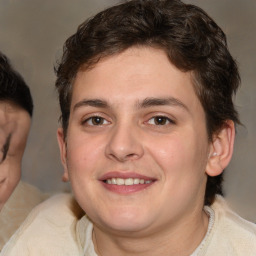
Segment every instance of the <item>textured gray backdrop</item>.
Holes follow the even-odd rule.
[[[23,163],[23,179],[37,186],[44,191],[61,191],[69,189],[69,185],[61,182],[62,167],[59,158],[59,153],[56,140],[56,131],[58,124],[59,111],[57,101],[57,95],[54,89],[55,76],[53,70],[53,66],[60,55],[63,43],[68,36],[74,33],[78,25],[96,12],[117,2],[116,0],[6,0],[0,0],[0,50],[10,58],[15,67],[24,77],[31,89],[35,107],[32,127]],[[242,86],[236,98],[236,104],[242,120],[245,127],[238,127],[234,156],[225,176],[225,190],[228,201],[243,217],[256,222],[256,117],[255,113],[256,105],[256,72],[255,68],[256,60],[256,0],[186,0],[186,2],[199,5],[211,15],[223,29],[227,35],[231,52],[238,62],[241,72]]]

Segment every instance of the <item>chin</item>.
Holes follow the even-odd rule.
[[[106,214],[100,218],[100,223],[106,227],[113,230],[113,231],[122,232],[137,232],[142,230],[147,227],[150,222],[150,218],[149,216],[144,214],[140,211],[136,210],[129,210],[124,211],[120,210],[118,211],[114,211],[116,212],[109,211],[107,217]]]
[[[123,232],[125,233],[130,232],[128,233],[135,232],[139,232],[143,230],[147,227],[146,223],[136,222],[132,222],[122,221],[119,221],[115,222],[107,222],[103,224],[109,229],[114,231],[115,232]]]

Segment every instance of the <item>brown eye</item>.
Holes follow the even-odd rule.
[[[94,116],[92,117],[91,117],[87,119],[84,122],[83,120],[83,124],[85,124],[91,126],[99,126],[109,124],[109,122],[105,119],[99,116]]]
[[[167,122],[168,121],[166,117],[158,116],[160,117],[155,117],[154,120],[155,124],[158,125],[165,125]]]
[[[161,126],[166,125],[174,122],[170,119],[164,116],[156,116],[154,117],[153,117],[147,122],[151,125],[156,125]]]
[[[100,117],[92,117],[91,120],[92,124],[95,125],[102,125],[104,123],[104,119]]]

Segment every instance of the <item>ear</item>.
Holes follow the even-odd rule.
[[[62,164],[64,168],[64,172],[62,177],[62,181],[66,182],[69,181],[69,177],[67,165],[67,159],[66,148],[66,144],[64,136],[63,130],[62,128],[58,128],[57,133],[57,138],[60,151],[60,155]]]
[[[232,157],[234,144],[235,134],[235,129],[234,122],[231,120],[227,120],[222,128],[218,132],[218,133],[213,135],[212,142],[210,148],[209,156],[206,168],[206,173],[210,176],[216,176],[222,173],[229,163]]]

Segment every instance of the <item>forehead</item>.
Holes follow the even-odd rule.
[[[20,106],[11,100],[0,100],[0,109],[5,111],[7,113],[11,113],[9,114],[13,113],[18,112],[24,112],[22,111],[26,112],[27,111]]]
[[[9,124],[14,123],[18,124],[25,129],[26,126],[28,129],[31,123],[31,117],[27,111],[25,109],[13,102],[8,100],[0,100],[0,125],[5,125]]]
[[[171,97],[175,98],[188,106],[197,104],[201,105],[195,93],[192,76],[191,72],[182,72],[172,64],[163,50],[147,47],[133,47],[119,54],[105,58],[98,62],[92,69],[88,69],[81,67],[77,74],[76,78],[73,85],[73,89],[71,107],[84,98],[103,98],[115,103],[120,104],[143,100],[150,97],[162,98]]]

